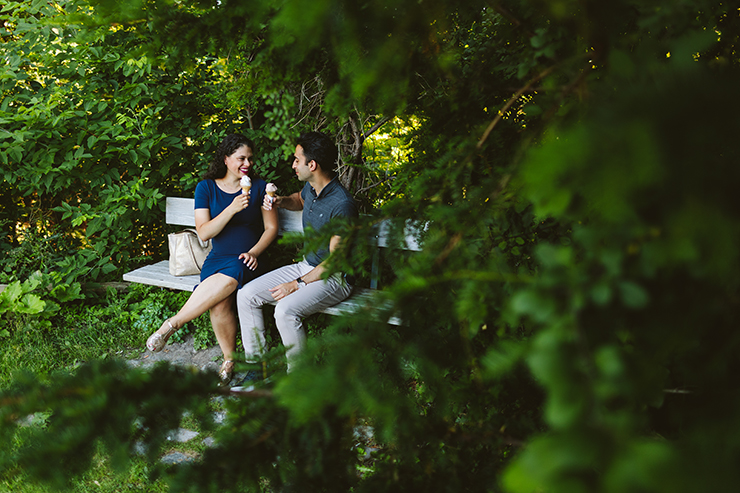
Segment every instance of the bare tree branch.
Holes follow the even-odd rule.
[[[517,91],[498,112],[496,116],[487,128],[476,146],[477,150],[481,148],[494,128],[504,115],[523,94],[531,88],[534,84],[554,71],[557,65],[554,65],[541,72],[533,78],[524,86]]]
[[[367,131],[364,134],[364,138],[368,137],[376,131],[383,125],[387,122],[391,120],[391,117],[383,117]]]

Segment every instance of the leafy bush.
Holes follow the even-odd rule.
[[[190,295],[190,292],[180,292],[139,285],[133,285],[132,294],[138,292],[144,295],[140,301],[131,304],[130,308],[133,319],[132,327],[143,336],[147,337],[160,328],[165,320],[175,315],[185,303]],[[209,315],[205,313],[177,331],[169,339],[175,342],[183,342],[188,335],[192,334],[194,338],[194,349],[202,349],[213,346],[216,342],[215,336],[211,327]]]
[[[93,21],[126,23],[119,35],[146,44],[155,54],[166,45],[180,65],[228,53],[227,71],[240,77],[232,102],[242,102],[251,123],[274,125],[267,138],[314,126],[355,139],[343,141],[359,167],[366,122],[382,122],[394,113],[419,123],[403,140],[409,145],[383,197],[381,215],[428,224],[422,252],[406,257],[390,253],[396,276],[382,297],[391,308],[371,307],[382,318],[398,312],[407,325],[394,328],[365,315],[336,320],[309,341],[303,365],[231,407],[222,442],[197,463],[172,472],[173,489],[253,490],[302,488],[314,491],[736,491],[740,480],[735,464],[740,445],[736,415],[738,260],[740,242],[735,187],[737,152],[736,92],[739,16],[726,3],[709,0],[587,2],[536,0],[514,3],[399,0],[390,8],[340,0],[230,3],[208,8],[169,2],[137,2],[122,12],[113,0],[96,0]],[[151,375],[121,372],[115,363],[95,362],[54,386],[26,380],[23,391],[3,395],[20,414],[60,408],[58,397],[87,384],[106,399],[90,402],[75,396],[75,408],[118,421],[118,430],[84,428],[72,418],[38,438],[46,467],[68,458],[55,433],[88,458],[93,436],[111,437],[111,453],[125,449],[136,416],[163,413],[154,434],[174,425],[179,414],[213,392],[199,377],[164,368]],[[352,444],[355,423],[371,423],[380,450],[371,469],[358,478]],[[146,378],[161,378],[180,390],[171,401],[138,387]],[[368,251],[339,254],[335,264],[353,272]],[[120,398],[112,389],[131,389],[116,416],[101,401]],[[70,203],[76,218],[103,212]],[[62,475],[87,467],[83,460],[57,472]],[[34,456],[14,451],[7,464]],[[133,72],[142,50],[127,55]],[[367,233],[365,223],[342,233]],[[15,422],[5,420],[6,434],[16,433]],[[23,467],[37,472],[31,459]]]

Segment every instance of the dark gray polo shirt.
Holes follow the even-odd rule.
[[[318,197],[312,186],[307,182],[301,192],[301,196],[304,202],[302,221],[304,230],[309,226],[319,232],[333,217],[342,216],[353,218],[358,216],[357,206],[352,196],[340,183],[335,176],[322,190]],[[329,244],[328,242],[317,251],[306,254],[306,261],[313,267],[318,265],[329,256]]]

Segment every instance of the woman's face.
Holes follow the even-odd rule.
[[[238,178],[247,175],[254,162],[252,151],[248,146],[244,145],[240,147],[230,155],[225,157],[225,164],[227,168],[227,174],[231,174]]]

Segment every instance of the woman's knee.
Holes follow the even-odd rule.
[[[230,296],[225,299],[219,302],[211,308],[211,316],[217,316],[231,315],[235,313],[232,296]]]

